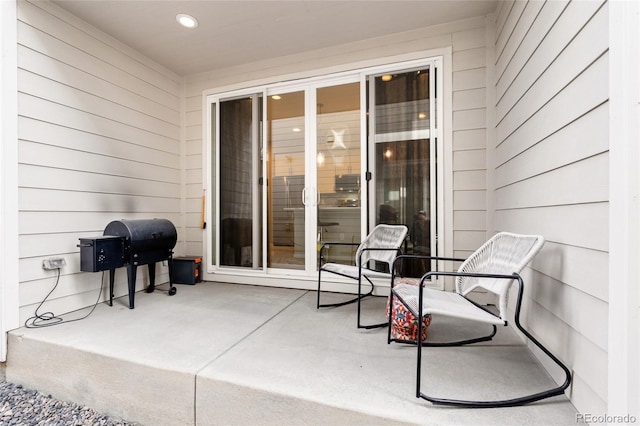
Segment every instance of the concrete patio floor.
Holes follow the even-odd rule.
[[[411,424],[440,425],[576,425],[576,410],[564,395],[521,407],[494,409],[464,409],[435,406],[414,396],[415,346],[386,343],[386,329],[357,330],[354,305],[319,311],[315,309],[315,292],[289,289],[217,283],[201,283],[194,286],[180,285],[176,296],[168,297],[162,286],[153,293],[137,292],[135,310],[128,309],[127,298],[115,299],[113,308],[101,303],[90,317],[80,321],[39,329],[21,328],[10,332],[6,376],[9,381],[148,426],[171,425],[346,425]],[[460,348],[427,348],[423,353],[423,383],[435,396],[483,399],[521,395],[553,386],[553,381],[519,338],[508,328],[502,327],[492,343]],[[435,317],[428,331],[433,338],[456,336],[454,326],[473,334],[475,327],[468,324],[446,324]],[[383,322],[386,298],[372,298],[363,304],[364,322]],[[338,298],[342,295],[328,294],[326,298]]]

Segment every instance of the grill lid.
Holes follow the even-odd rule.
[[[166,219],[151,219],[127,220],[123,219],[110,222],[106,227],[104,231],[104,235],[125,237],[125,257],[137,257],[145,253],[171,253],[177,241],[177,234],[176,229],[172,222]]]

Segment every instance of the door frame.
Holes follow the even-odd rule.
[[[439,48],[413,52],[406,54],[351,63],[331,67],[269,77],[220,87],[203,91],[202,100],[203,122],[203,188],[206,194],[213,194],[211,186],[212,179],[211,154],[212,140],[210,121],[211,113],[209,99],[214,96],[220,97],[233,93],[240,95],[264,90],[265,96],[272,89],[283,86],[292,87],[296,84],[304,88],[324,82],[337,81],[356,75],[360,78],[376,69],[393,68],[402,63],[417,64],[439,56],[442,57],[442,116],[442,123],[439,135],[439,160],[443,177],[438,179],[439,200],[437,213],[441,228],[438,246],[439,254],[449,257],[453,256],[453,227],[452,138],[453,134],[452,127],[452,48],[448,46]],[[288,288],[315,289],[317,277],[293,270],[282,273],[278,271],[267,274],[260,270],[221,270],[213,267],[209,247],[211,247],[210,230],[208,226],[203,232],[203,259],[205,264],[203,280],[282,287],[284,279]],[[355,288],[351,283],[338,279],[333,282],[328,282],[327,290],[351,292]],[[211,209],[205,209],[205,221],[213,226]],[[362,222],[362,233],[366,236],[366,221]],[[454,267],[449,261],[441,265],[445,268]],[[369,200],[361,198],[362,205]],[[361,90],[361,97],[367,96]],[[366,130],[360,137],[366,137]],[[361,123],[365,128],[367,123]]]

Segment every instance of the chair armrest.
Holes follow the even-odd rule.
[[[432,276],[441,276],[464,277],[486,278],[516,280],[519,282],[520,288],[516,310],[519,313],[522,295],[523,281],[519,273],[507,274],[476,273],[462,272],[432,271],[425,274],[421,279],[420,284],[418,287],[418,311],[422,313],[423,303],[422,299],[423,297],[423,290],[425,281],[429,279]],[[474,302],[463,295],[461,295],[471,303],[481,308],[481,307]]]
[[[327,248],[332,245],[335,246],[357,246],[361,244],[361,243],[338,242],[323,242],[318,253],[318,267],[320,268],[322,263],[322,259],[324,259],[323,252],[325,251],[325,247],[328,247]]]
[[[463,262],[467,259],[462,258],[458,258],[437,256],[417,255],[412,255],[402,254],[397,256],[394,260],[392,267],[392,275],[391,286],[393,286],[393,281],[396,276],[396,272],[399,263],[401,263],[406,260],[433,260],[452,261]]]
[[[340,242],[323,242],[322,247],[331,245],[350,246],[357,246],[361,244],[361,243],[357,242],[359,243]]]
[[[516,279],[520,278],[520,275],[514,272],[513,274],[502,274],[480,273],[461,272],[443,271],[431,271],[423,275],[421,279],[421,284],[432,276],[442,276],[465,277],[485,278],[504,279]]]

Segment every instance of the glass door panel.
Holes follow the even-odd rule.
[[[318,203],[317,204],[317,237],[318,246],[325,242],[359,243],[361,239],[361,185],[360,82],[318,88],[316,94],[316,121],[317,145],[316,150]],[[327,261],[349,264],[353,263],[356,248],[342,245],[329,246],[327,253]]]
[[[220,266],[227,266],[254,268],[261,268],[261,241],[260,237],[262,228],[260,187],[259,183],[261,174],[260,141],[260,126],[262,114],[262,98],[259,94],[235,99],[221,101],[219,105],[220,112],[219,125],[219,228]]]
[[[369,88],[370,128],[373,133],[374,190],[371,209],[375,216],[375,223],[404,224],[410,229],[407,244],[408,253],[421,255],[432,255],[435,244],[435,142],[432,136],[435,111],[429,108],[436,103],[430,96],[433,91],[434,80],[430,76],[430,68],[421,69],[371,77]],[[431,262],[424,261],[411,264],[404,272],[409,275],[420,276],[430,270]]]
[[[269,96],[267,100],[267,140],[268,160],[267,213],[268,245],[267,266],[272,268],[305,269],[305,226],[306,216],[303,201],[305,186],[305,99],[303,91]]]

